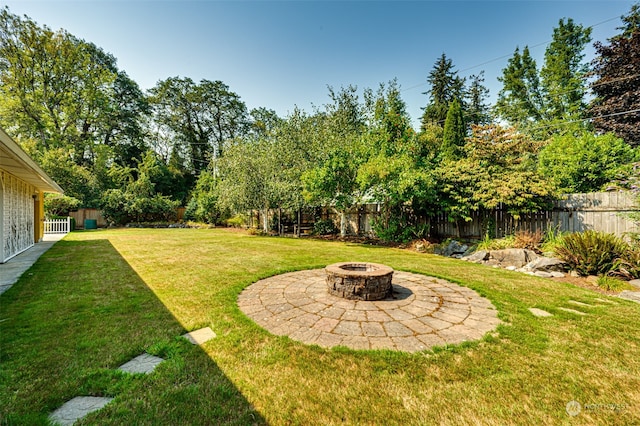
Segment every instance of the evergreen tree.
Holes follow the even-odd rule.
[[[450,160],[454,160],[460,158],[466,135],[466,127],[461,104],[456,98],[451,102],[445,122],[443,134],[443,140],[441,150],[441,158]]]
[[[446,118],[450,103],[455,99],[463,99],[463,95],[465,79],[458,76],[451,59],[448,59],[444,53],[436,62],[427,79],[431,87],[430,91],[422,93],[429,96],[429,103],[424,109],[421,128],[424,129],[433,122],[442,126]]]
[[[472,75],[470,78],[470,84],[467,93],[467,101],[466,122],[470,125],[485,125],[491,123],[491,118],[488,105],[485,102],[490,91],[484,86],[484,70],[477,75]]]
[[[519,48],[515,50],[514,55],[509,59],[507,67],[503,69],[503,75],[497,79],[504,84],[499,94],[495,107],[495,111],[497,116],[513,125],[523,126],[541,119],[542,97],[536,64],[534,59],[530,55],[529,50],[526,45],[521,54]]]
[[[587,88],[585,84],[585,76],[588,71],[587,63],[583,63],[585,45],[590,42],[591,29],[575,24],[572,19],[561,19],[553,32],[553,37],[545,52],[545,62],[540,73],[542,89],[544,94],[544,112],[546,120],[556,120],[581,118],[586,107],[584,98]]]
[[[622,18],[625,25],[619,28],[623,32],[612,38],[609,45],[605,45],[595,42],[597,56],[593,63],[594,69],[594,74],[598,76],[592,87],[593,91],[596,96],[591,105],[590,112],[593,117],[593,123],[596,129],[605,132],[612,132],[632,146],[640,146],[640,89],[640,4],[635,4],[631,9],[630,14]]]
[[[637,3],[631,6],[630,12],[626,15],[622,15],[621,19],[625,24],[621,27],[616,28],[623,31],[622,33],[616,37],[630,38],[632,34],[640,29],[640,3]]]

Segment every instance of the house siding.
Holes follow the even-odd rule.
[[[4,263],[11,258],[33,246],[35,233],[34,224],[34,201],[33,196],[36,192],[36,188],[13,175],[5,171],[0,171],[0,221],[2,225],[1,234],[0,263]]]

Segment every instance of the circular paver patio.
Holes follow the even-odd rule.
[[[412,352],[424,350],[436,345],[455,344],[465,341],[479,339],[488,332],[494,330],[501,321],[497,317],[497,311],[490,301],[478,295],[475,291],[441,279],[407,272],[395,271],[393,277],[393,298],[377,301],[353,301],[330,295],[327,291],[324,268],[288,273],[261,280],[247,287],[239,296],[238,302],[240,309],[258,324],[274,334],[288,336],[293,339],[308,344],[316,344],[326,348],[344,346],[354,349],[388,349]]]

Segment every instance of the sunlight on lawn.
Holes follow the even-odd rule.
[[[224,424],[379,424],[382,418],[386,424],[545,424],[571,421],[565,409],[568,401],[577,400],[583,408],[575,420],[585,423],[631,423],[640,417],[640,407],[633,403],[640,398],[640,306],[562,283],[403,250],[304,239],[256,237],[219,230],[120,230],[73,233],[48,252],[33,269],[33,274],[2,297],[3,316],[17,319],[1,323],[3,346],[12,348],[5,369],[19,395],[34,394],[22,403],[1,392],[4,411],[19,420],[50,411],[72,396],[81,382],[96,395],[116,396],[115,400],[88,421],[101,424],[140,423],[153,412],[153,418],[198,423],[205,419]],[[394,269],[438,277],[471,288],[494,303],[504,324],[480,341],[413,354],[394,351],[355,351],[344,348],[325,349],[268,333],[239,310],[236,297],[251,283],[283,272],[318,268],[331,263],[352,259],[389,265]],[[124,384],[104,374],[107,370],[147,350],[167,359],[149,379],[135,379]],[[209,326],[218,336],[197,349],[178,338],[183,332]],[[58,380],[34,389],[30,381],[46,370]],[[55,321],[42,325],[38,319],[56,305]],[[548,318],[535,318],[528,310],[533,306],[554,314]],[[618,404],[623,410],[583,409],[595,404]],[[561,310],[564,306],[584,311],[584,317]],[[56,280],[55,288],[42,283],[43,277]],[[85,346],[79,354],[76,345],[80,339]],[[569,305],[570,299],[589,306]],[[71,358],[77,367],[65,368]]]

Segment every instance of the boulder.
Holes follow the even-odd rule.
[[[618,296],[618,297],[640,303],[640,292],[636,292],[626,290],[621,292]]]
[[[520,268],[536,259],[538,256],[533,250],[523,249],[509,248],[511,249],[495,250],[489,251],[489,261],[493,260],[497,264],[504,267],[509,266],[515,266],[516,268]]]
[[[451,240],[448,244],[443,247],[436,248],[433,253],[439,254],[443,256],[450,257],[456,255],[463,255],[469,248],[469,246],[454,240]]]
[[[534,272],[538,271],[549,272],[555,271],[556,272],[566,272],[569,268],[568,264],[560,259],[547,257],[539,257],[526,264],[524,268]]]
[[[463,257],[463,260],[476,263],[481,263],[488,259],[489,257],[489,252],[484,250],[481,250],[467,256]]]
[[[629,284],[640,289],[640,279],[635,279],[630,281],[629,280]]]

